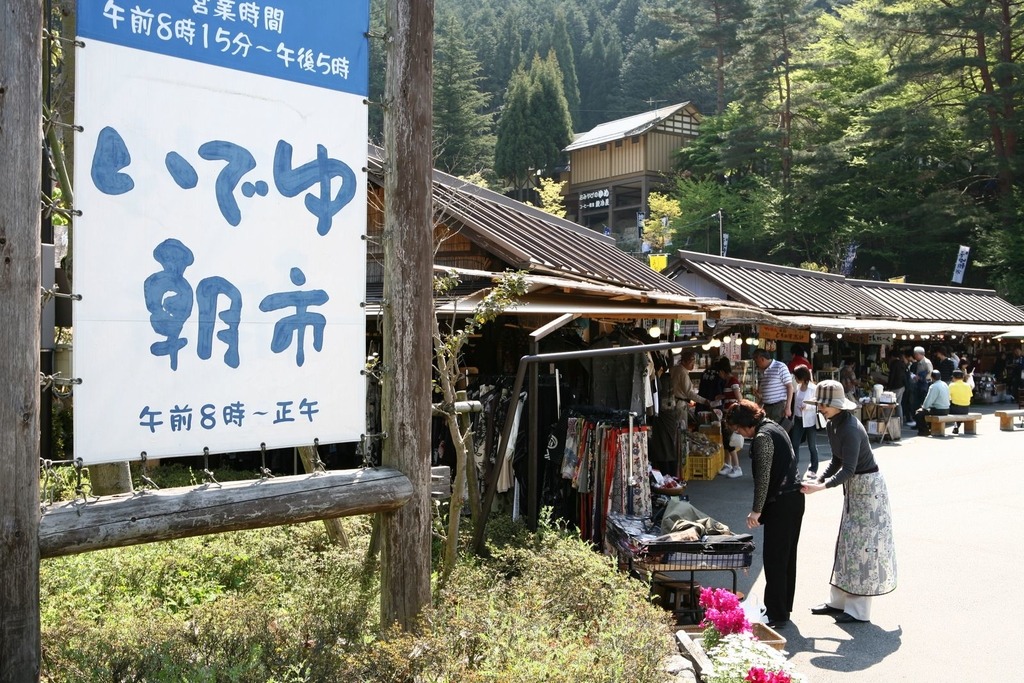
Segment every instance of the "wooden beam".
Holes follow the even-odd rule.
[[[4,3],[0,25],[0,387],[0,521],[0,682],[38,681],[40,666],[39,556],[37,548],[40,392],[40,271],[42,132],[42,53],[43,9],[41,0],[14,0]]]
[[[258,528],[360,514],[393,511],[405,504],[414,493],[409,479],[393,468],[340,471],[204,485],[196,487],[151,490],[102,498],[86,502],[80,500],[58,504],[44,511],[39,526],[39,552],[42,557],[54,557],[96,550],[207,534]]]

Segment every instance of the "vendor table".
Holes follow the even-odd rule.
[[[901,421],[898,413],[899,403],[865,403],[861,405],[860,416],[871,440],[881,443],[888,437],[890,441],[901,440]]]
[[[698,541],[657,541],[659,530],[648,518],[611,514],[608,518],[606,528],[606,549],[619,558],[620,565],[636,577],[650,581],[651,593],[672,594],[672,611],[677,618],[688,617],[698,624],[703,617],[703,611],[698,605],[699,591],[695,576],[699,572],[730,572],[733,592],[737,593],[737,569],[751,566],[754,547],[750,534],[728,537],[706,537]]]

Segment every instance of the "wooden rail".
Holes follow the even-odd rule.
[[[39,523],[39,551],[42,558],[53,557],[109,548],[222,532],[259,528],[353,515],[398,510],[413,496],[411,481],[396,469],[377,468],[327,472],[181,488],[154,490],[57,504],[45,510]]]

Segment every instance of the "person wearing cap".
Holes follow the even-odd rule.
[[[886,485],[875,460],[865,428],[852,412],[858,405],[846,397],[840,382],[833,380],[818,382],[814,399],[808,399],[828,420],[826,431],[833,457],[821,474],[804,482],[801,490],[806,494],[842,487],[845,500],[836,546],[829,598],[826,602],[811,608],[812,614],[833,615],[837,623],[849,624],[870,622],[872,597],[889,593],[896,589],[897,575],[892,518]]]
[[[915,420],[917,424],[917,431],[919,436],[929,436],[930,426],[926,419],[927,415],[945,416],[950,413],[950,392],[947,384],[942,381],[940,371],[934,369],[931,373],[931,381],[928,387],[927,392],[921,406],[915,413]]]
[[[949,414],[968,414],[970,409],[970,405],[973,395],[973,391],[969,385],[965,382],[965,374],[962,370],[958,369],[952,372],[952,382],[949,386],[950,405]],[[958,434],[962,422],[957,422],[952,430],[954,434]]]
[[[754,402],[744,399],[730,406],[725,415],[726,424],[735,434],[752,439],[750,451],[754,489],[752,508],[747,517],[747,528],[764,526],[763,549],[763,563],[765,578],[764,602],[768,624],[776,629],[788,625],[793,605],[796,584],[797,550],[805,505],[796,471],[796,459],[789,437],[782,427],[766,416],[765,411]]]

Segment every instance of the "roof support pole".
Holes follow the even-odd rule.
[[[538,510],[538,475],[539,463],[537,442],[539,427],[539,364],[533,362],[530,366],[530,381],[528,395],[529,422],[527,505],[527,524],[530,531],[536,531],[539,517]],[[539,341],[578,317],[574,314],[565,314],[531,333],[530,346],[531,355],[539,356]]]

